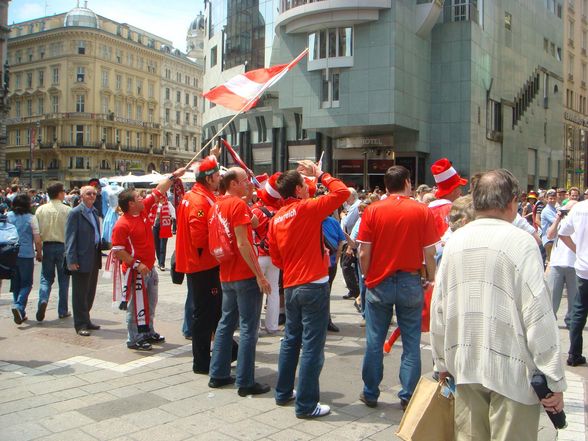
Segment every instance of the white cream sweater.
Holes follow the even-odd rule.
[[[496,219],[479,219],[456,231],[446,245],[436,279],[431,308],[431,341],[436,368],[440,371],[447,371],[455,377],[457,384],[479,384],[522,404],[535,404],[539,401],[529,383],[536,369],[545,374],[552,392],[565,391],[566,384],[560,352],[559,335],[543,273],[543,265],[537,244],[529,234],[504,221]]]

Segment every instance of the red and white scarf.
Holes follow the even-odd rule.
[[[122,302],[128,302],[134,298],[133,306],[134,306],[133,312],[139,333],[149,333],[150,316],[148,295],[146,285],[142,275],[136,270],[128,267],[126,271],[122,271],[121,263],[115,254],[115,250],[111,250],[106,261],[105,268],[105,273],[111,273],[113,281],[113,302],[117,307]]]
[[[173,236],[172,229],[172,219],[168,201],[164,203],[159,207],[159,204],[154,204],[151,209],[148,217],[148,221],[153,225],[157,218],[157,214],[159,208],[159,218],[160,220],[159,224],[160,228],[159,233],[159,238],[170,238]]]

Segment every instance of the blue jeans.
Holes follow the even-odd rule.
[[[582,355],[583,345],[583,331],[586,324],[588,313],[588,280],[578,277],[579,286],[579,290],[574,303],[571,316],[569,335],[570,335],[570,344],[569,355],[578,357]]]
[[[58,312],[59,316],[65,315],[68,311],[68,294],[70,277],[65,274],[63,266],[64,260],[64,244],[58,243],[53,243],[45,242],[43,245],[43,252],[42,269],[40,281],[39,296],[39,306],[43,303],[47,303],[50,295],[51,289],[55,279],[55,272],[57,271],[59,290]]]
[[[182,327],[182,333],[184,337],[192,337],[192,332],[194,308],[193,295],[193,290],[189,289],[187,291],[187,295],[184,307],[184,319]]]
[[[126,318],[128,335],[126,343],[131,345],[147,339],[155,333],[154,328],[154,319],[155,311],[158,301],[158,275],[156,269],[152,268],[150,272],[144,279],[144,283],[146,284],[149,306],[149,333],[139,333],[137,323],[136,317],[134,313],[134,306],[135,298],[131,297],[130,301],[128,302]],[[141,293],[137,293],[137,295],[141,295]]]
[[[280,351],[278,365],[278,377],[275,396],[276,401],[287,401],[291,396],[293,391],[297,366],[300,356],[300,365],[295,410],[297,415],[311,414],[320,399],[319,377],[324,363],[324,349],[329,318],[329,283],[317,284],[309,283],[285,289],[285,299],[286,317],[285,332]],[[302,356],[299,355],[302,345]]]
[[[410,400],[421,374],[420,342],[421,334],[421,317],[424,297],[419,274],[398,272],[383,280],[380,284],[367,290],[365,315],[366,323],[366,350],[363,362],[362,377],[364,384],[363,393],[368,400],[377,400],[380,394],[379,385],[383,377],[383,346],[386,339],[394,308],[395,307],[403,345],[399,375],[402,388],[398,395],[401,400]]]
[[[33,283],[34,258],[25,258],[17,257],[16,270],[11,279],[11,289],[13,293],[13,301],[14,299],[13,307],[18,309],[23,317],[26,316],[25,310],[27,305],[28,297],[31,291]]]
[[[236,383],[238,387],[252,387],[255,382],[254,374],[255,356],[263,297],[261,293],[255,278],[231,282],[222,282],[222,315],[217,327],[210,367],[210,377],[216,379],[225,379],[230,377],[230,370],[233,341],[233,334],[239,321],[240,333],[239,346],[237,360]]]

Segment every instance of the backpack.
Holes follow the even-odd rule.
[[[233,242],[229,225],[227,220],[222,215],[219,210],[218,205],[214,205],[212,209],[212,214],[209,220],[208,236],[209,242],[209,250],[212,255],[219,263],[223,263],[229,261],[234,258],[235,253],[234,253],[232,244]]]
[[[16,267],[16,263],[20,247],[18,233],[16,226],[8,222],[6,215],[0,215],[0,279],[11,279],[11,278]]]

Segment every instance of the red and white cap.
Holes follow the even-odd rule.
[[[197,179],[199,177],[209,176],[219,171],[219,165],[215,156],[211,155],[205,158],[194,166],[194,173]]]
[[[431,169],[437,188],[435,195],[438,199],[442,198],[450,193],[455,189],[468,183],[467,179],[461,178],[460,176],[447,158],[442,158],[432,164]]]
[[[269,205],[276,205],[282,198],[280,194],[277,189],[277,179],[281,176],[282,172],[277,172],[272,175],[268,177],[267,174],[256,176],[256,178],[261,185],[261,188],[257,190],[257,194],[260,199],[265,203]]]

